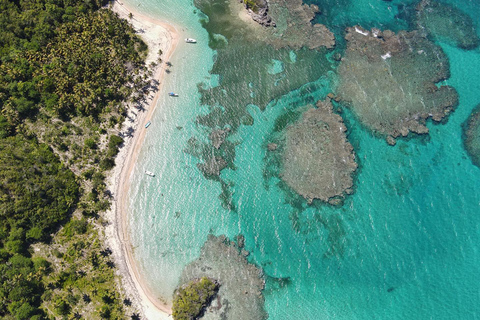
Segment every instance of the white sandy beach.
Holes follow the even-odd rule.
[[[146,133],[145,125],[151,118],[155,110],[160,92],[167,63],[174,52],[179,39],[179,35],[175,27],[171,25],[140,14],[120,2],[116,1],[111,9],[121,17],[128,20],[137,31],[139,36],[146,42],[149,48],[149,52],[146,62],[147,66],[154,61],[158,61],[158,51],[162,50],[162,62],[157,66],[153,76],[159,83],[159,90],[149,96],[144,111],[139,111],[131,106],[129,110],[129,116],[124,124],[123,131],[131,127],[135,130],[132,137],[124,136],[125,143],[116,159],[116,165],[107,182],[108,189],[112,191],[114,199],[111,210],[106,214],[109,224],[106,229],[106,239],[113,252],[124,290],[128,298],[132,300],[134,305],[140,308],[142,318],[153,319],[171,319],[171,306],[167,305],[154,296],[146,285],[134,259],[129,234],[127,228],[128,192],[131,176]],[[134,14],[132,20],[128,17],[130,13]]]

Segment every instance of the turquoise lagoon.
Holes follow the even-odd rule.
[[[280,187],[277,178],[264,179],[266,148],[277,118],[285,113],[325,97],[336,85],[335,62],[330,58],[316,79],[306,77],[302,84],[286,92],[281,91],[265,106],[247,105],[246,109],[255,121],[252,126],[241,125],[227,140],[236,145],[234,167],[223,170],[220,177],[230,187],[232,210],[226,209],[219,197],[223,190],[219,182],[206,179],[196,166],[200,160],[187,152],[191,137],[206,143],[210,131],[196,121],[197,117],[209,113],[211,106],[202,105],[198,84],[205,88],[218,86],[222,78],[210,73],[218,56],[208,45],[208,34],[199,21],[206,18],[189,0],[127,0],[129,5],[148,15],[173,22],[183,38],[190,37],[198,39],[196,46],[180,43],[171,61],[171,73],[166,75],[160,99],[134,172],[129,197],[129,226],[135,255],[144,278],[158,298],[170,301],[184,266],[196,258],[209,233],[224,234],[233,239],[238,233],[245,236],[250,261],[263,269],[266,278],[265,307],[271,319],[478,319],[480,315],[480,169],[473,165],[463,146],[461,125],[480,101],[480,50],[465,51],[440,42],[450,61],[452,75],[446,82],[458,91],[461,102],[445,124],[429,124],[430,134],[402,139],[393,147],[361,126],[347,108],[341,113],[349,129],[348,138],[354,147],[359,165],[355,180],[355,193],[347,197],[342,205],[336,207],[315,202],[311,206]],[[326,0],[311,2],[327,9],[315,20],[326,25],[340,38],[344,27],[359,24],[365,27],[398,30],[408,28],[408,24],[397,15],[403,10],[400,5],[414,2],[368,0],[354,1]],[[276,77],[273,81],[294,81],[298,53],[279,54],[268,50],[270,56],[255,60],[252,69],[259,68]],[[475,0],[445,1],[462,9],[474,18],[480,16],[480,4]],[[225,85],[225,95],[242,98],[245,93]],[[252,91],[263,89],[255,86],[256,72],[245,75],[250,79]],[[157,176],[153,179],[144,175],[143,170],[154,171]],[[167,97],[169,91],[179,92],[179,98]]]

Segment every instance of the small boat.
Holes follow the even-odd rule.
[[[178,94],[171,92],[167,94],[170,96],[173,97],[178,97]]]
[[[195,43],[198,41],[196,39],[190,38],[186,38],[185,41],[187,43]]]
[[[148,121],[145,126],[145,128],[147,128],[152,124],[150,123],[152,122]]]
[[[145,169],[145,174],[151,176],[151,177],[155,177],[155,174],[153,172],[146,170]]]

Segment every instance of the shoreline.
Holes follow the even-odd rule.
[[[163,85],[163,81],[168,62],[175,50],[179,40],[179,34],[174,25],[142,15],[119,1],[115,1],[110,9],[132,24],[141,38],[145,41],[149,48],[146,63],[147,67],[151,62],[157,62],[159,57],[158,52],[162,50],[162,62],[155,67],[152,78],[158,82],[158,90],[147,97],[143,111],[136,110],[132,105],[128,107],[129,119],[124,122],[124,128],[132,127],[135,131],[132,137],[124,136],[124,146],[120,151],[115,160],[116,164],[108,179],[107,184],[108,189],[113,191],[113,197],[112,206],[106,217],[110,223],[105,229],[105,240],[112,249],[114,255],[122,285],[127,297],[132,300],[133,304],[139,307],[142,316],[148,319],[171,319],[171,307],[154,296],[146,284],[138,269],[137,263],[134,258],[127,225],[128,192],[131,176],[139,155],[146,133],[145,125],[152,117],[156,109],[156,105]],[[133,18],[128,17],[131,12]]]

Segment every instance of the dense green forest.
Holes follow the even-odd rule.
[[[118,134],[125,117],[125,104],[140,101],[149,90],[149,74],[144,65],[147,47],[136,35],[131,26],[111,11],[103,8],[107,3],[103,0],[0,0],[0,282],[0,318],[11,319],[88,318],[126,318],[125,306],[131,304],[118,293],[110,249],[103,247],[98,230],[102,223],[101,212],[109,207],[109,194],[105,187],[105,173],[114,166],[114,159],[123,140]]]

